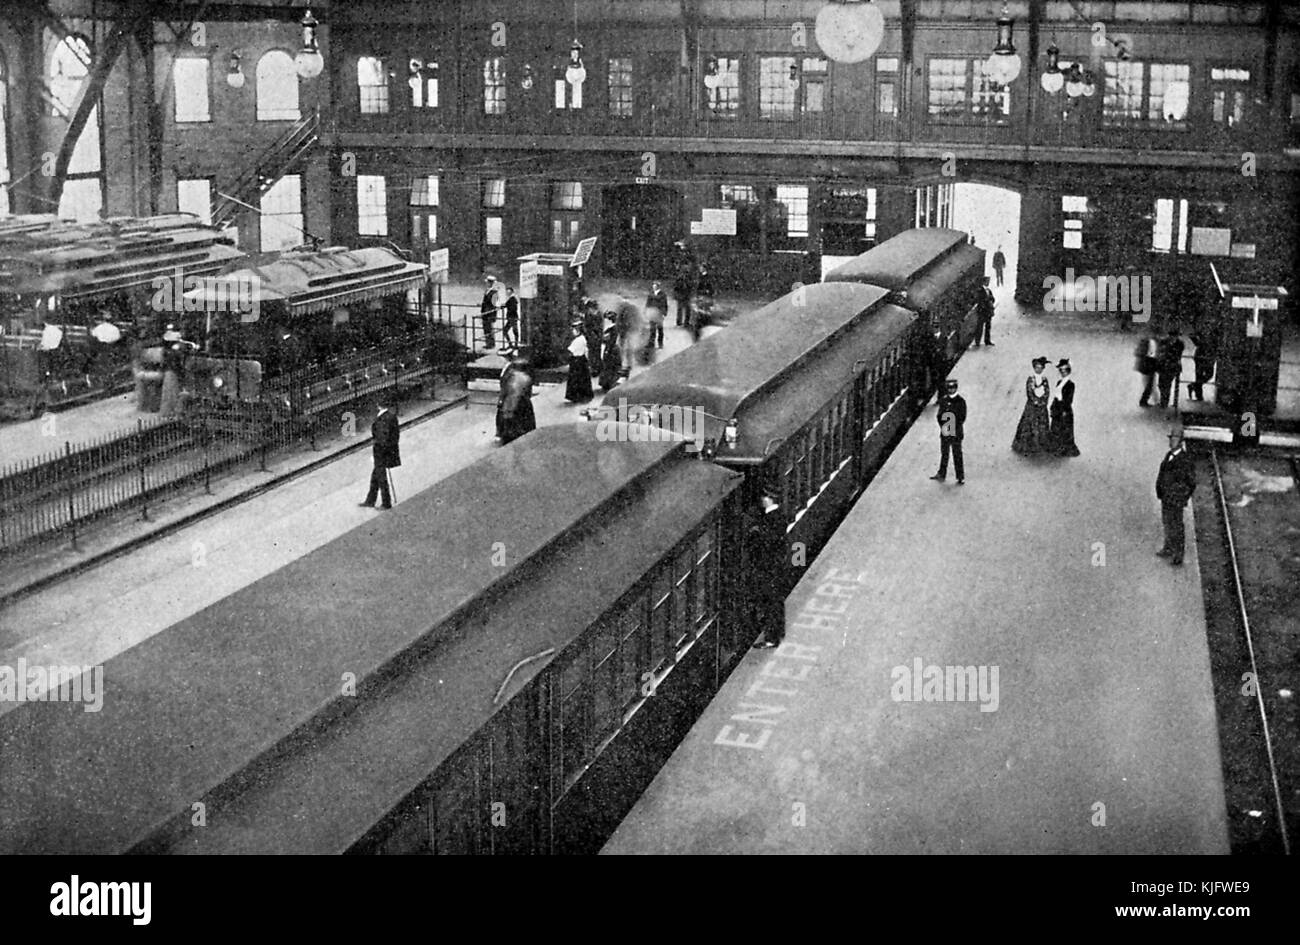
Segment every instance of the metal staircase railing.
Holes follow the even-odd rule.
[[[214,225],[223,227],[231,224],[241,208],[241,203],[257,206],[262,195],[284,176],[297,160],[315,145],[319,137],[320,115],[318,107],[305,114],[278,139],[262,152],[249,168],[231,185],[221,188],[212,205],[212,220]]]

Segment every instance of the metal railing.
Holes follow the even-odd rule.
[[[315,450],[321,438],[358,432],[354,418],[343,418],[344,409],[384,390],[430,384],[438,371],[461,371],[458,361],[439,362],[430,354],[424,334],[334,359],[266,381],[261,400],[249,402],[189,399],[181,416],[137,421],[135,429],[53,451],[0,468],[0,555],[64,540],[76,548],[79,534],[95,520],[135,509],[144,520],[161,500],[201,483],[209,493],[215,477],[256,463],[263,472],[274,455],[309,444]]]

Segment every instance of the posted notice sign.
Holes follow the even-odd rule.
[[[595,245],[597,241],[597,237],[590,237],[581,240],[576,249],[569,265],[573,268],[583,265],[590,259]]]
[[[535,259],[522,262],[519,268],[519,274],[518,297],[526,299],[537,298],[538,278],[538,264]]]
[[[438,284],[447,284],[449,275],[450,261],[449,256],[450,252],[449,248],[429,251],[429,275],[432,282]]]

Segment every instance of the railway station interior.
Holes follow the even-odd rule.
[[[1290,854],[1300,837],[1300,258],[1300,6],[1278,0],[316,0],[32,0],[0,6],[0,850],[6,853],[745,854]]]

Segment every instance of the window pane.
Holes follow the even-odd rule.
[[[799,86],[798,75],[794,57],[762,57],[759,62],[760,66],[759,104],[761,117],[771,119],[793,119],[795,114],[795,95]]]
[[[1170,64],[1152,64],[1150,68],[1150,92],[1147,118],[1152,121],[1162,121],[1173,124],[1179,124],[1185,121],[1188,109],[1190,67],[1186,65]]]
[[[608,65],[608,89],[610,114],[615,117],[631,117],[633,113],[633,63],[630,57],[610,58]]]
[[[58,209],[59,218],[70,219],[83,223],[98,220],[102,204],[102,188],[99,178],[66,180]]]
[[[206,179],[182,179],[177,181],[177,207],[179,212],[195,214],[205,223],[211,223],[211,182]]]
[[[804,186],[795,186],[779,185],[776,189],[776,201],[785,208],[787,224],[787,237],[798,238],[808,236],[808,188]]]
[[[505,200],[505,189],[506,181],[502,179],[493,179],[484,181],[484,188],[483,207],[488,208],[500,208],[504,206]]]
[[[502,244],[502,217],[487,217],[485,220],[485,243],[490,246],[498,245]]]
[[[360,108],[361,114],[387,114],[389,110],[388,87],[388,79],[386,67],[380,58],[364,56],[358,59],[357,74]]]
[[[208,60],[194,57],[177,58],[173,64],[173,83],[175,103],[175,121],[180,122],[204,122],[209,120],[208,69]]]
[[[583,206],[583,191],[581,182],[573,181],[563,181],[552,184],[552,209],[561,210],[581,210]]]
[[[422,60],[418,58],[411,58],[408,62],[408,86],[411,96],[412,107],[436,108],[438,104],[438,62],[431,60]]]
[[[928,92],[927,107],[929,115],[952,116],[960,116],[965,114],[967,106],[968,80],[967,59],[930,59],[928,65]]]
[[[439,202],[439,179],[437,175],[419,175],[412,178],[412,184],[410,200],[410,206],[437,206]]]
[[[388,229],[386,197],[386,182],[384,176],[370,175],[357,175],[358,233],[362,235],[387,235]]]
[[[291,248],[304,242],[302,230],[303,225],[301,179],[300,175],[286,175],[264,194],[260,202],[260,249],[265,252]]]
[[[1140,119],[1144,80],[1144,63],[1107,60],[1104,64],[1105,76],[1105,87],[1103,97],[1103,121],[1122,123]]]
[[[705,100],[710,111],[715,117],[734,118],[738,116],[740,103],[740,87],[739,74],[740,62],[738,58],[718,57],[710,61],[710,68],[706,71],[705,84]]]
[[[504,114],[506,105],[506,91],[504,62],[502,58],[496,57],[485,60],[483,73],[484,89],[484,113],[490,115]]]

